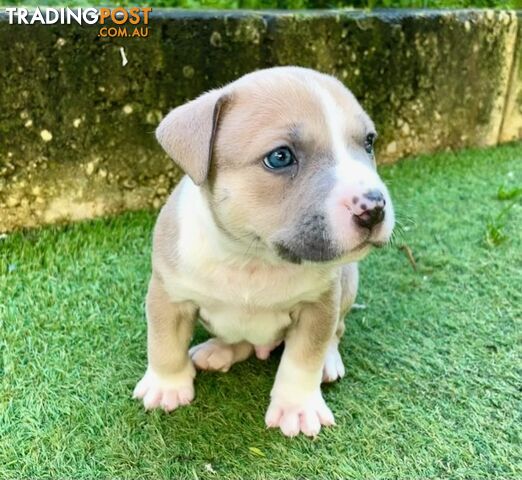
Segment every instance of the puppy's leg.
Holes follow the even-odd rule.
[[[171,411],[182,405],[188,405],[194,397],[193,381],[195,374],[195,369],[188,355],[188,348],[193,330],[197,312],[197,307],[190,302],[178,303],[171,302],[159,278],[153,274],[149,286],[146,302],[146,308],[148,323],[147,343],[148,349],[148,367],[146,373],[136,386],[133,394],[134,398],[142,399],[146,409],[160,407],[167,411]]]
[[[345,317],[350,310],[356,298],[358,283],[358,265],[354,263],[343,266],[341,277],[341,299],[340,314],[335,334],[329,345],[323,370],[322,382],[333,382],[343,377],[345,373],[345,369],[338,347],[340,341],[345,330]]]
[[[228,344],[217,338],[212,338],[191,348],[189,353],[196,367],[202,370],[206,370],[227,372],[233,364],[247,359],[252,353],[254,349],[253,345],[247,342],[241,342],[233,344]]]
[[[287,333],[284,351],[271,394],[271,402],[266,415],[265,420],[268,427],[279,427],[286,436],[294,436],[301,432],[311,437],[318,434],[322,425],[334,425],[334,416],[323,399],[320,387],[323,368],[328,347],[333,336],[339,315],[340,297],[340,289],[336,288],[322,297],[318,302],[303,304],[299,310],[293,314],[294,323]]]

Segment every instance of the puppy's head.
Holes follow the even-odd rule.
[[[221,89],[212,91],[172,111],[157,128],[157,138],[167,152],[206,193],[216,224],[233,239],[246,245],[257,242],[282,259],[294,262],[356,261],[362,258],[373,245],[382,245],[389,240],[394,224],[394,213],[389,193],[376,171],[373,146],[376,135],[374,125],[352,94],[337,79],[311,70],[294,67],[282,67],[254,72],[245,76]]]

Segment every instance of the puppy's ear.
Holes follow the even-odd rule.
[[[156,138],[167,153],[198,186],[206,180],[209,170],[215,136],[222,109],[229,97],[220,90],[212,90],[191,101],[172,110],[162,121],[156,130]]]

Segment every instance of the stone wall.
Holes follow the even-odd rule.
[[[151,37],[146,39],[129,38],[107,39],[98,37],[99,26],[57,25],[9,25],[5,15],[0,15],[0,231],[79,219],[160,205],[181,174],[156,144],[153,134],[156,125],[169,110],[208,89],[222,85],[253,69],[289,64],[308,66],[335,75],[350,87],[374,119],[379,131],[378,159],[382,164],[415,153],[484,145],[522,138],[522,19],[514,11],[399,11],[245,12],[188,12],[155,10],[151,17]],[[122,67],[121,48],[125,51],[129,63]]]

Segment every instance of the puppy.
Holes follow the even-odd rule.
[[[272,349],[284,341],[284,348],[265,419],[267,427],[279,427],[286,436],[318,434],[322,425],[334,425],[334,418],[321,393],[321,382],[333,382],[344,375],[345,370],[337,347],[344,330],[344,319],[355,298],[358,281],[357,262],[367,255],[372,246],[381,246],[389,240],[394,224],[394,212],[388,191],[376,172],[373,148],[376,132],[373,123],[352,94],[335,78],[312,70],[295,67],[280,67],[253,72],[222,88],[208,92],[168,113],[155,132],[161,145],[187,175],[180,182],[159,214],[153,237],[153,270],[146,301],[148,325],[148,368],[133,393],[149,409],[159,407],[169,412],[193,401],[195,369],[223,371],[254,354],[265,360]],[[189,349],[195,323],[198,318],[214,338]]]

